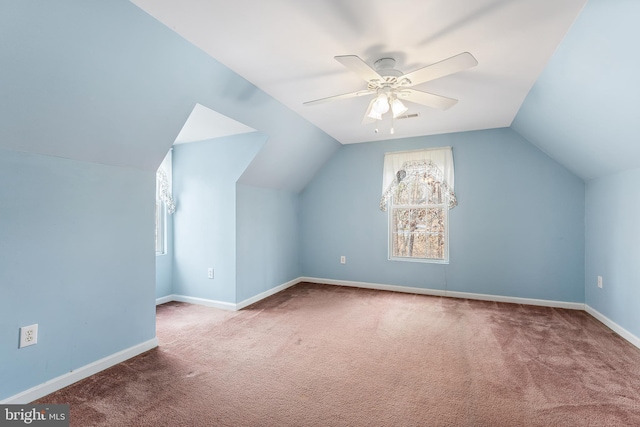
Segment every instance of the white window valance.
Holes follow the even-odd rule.
[[[437,148],[409,151],[385,153],[384,161],[383,174],[382,196],[380,203],[380,209],[385,211],[389,200],[400,182],[408,176],[423,175],[440,183],[442,188],[446,191],[448,199],[448,207],[450,209],[456,206],[457,202],[454,191],[454,170],[452,150],[450,146]]]

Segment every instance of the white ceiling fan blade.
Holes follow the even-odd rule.
[[[443,77],[475,66],[479,63],[469,52],[465,52],[449,58],[428,66],[419,69],[402,76],[405,78],[409,79],[411,83],[407,86],[412,86]]]
[[[441,110],[445,110],[456,104],[458,100],[413,89],[405,89],[398,93],[398,95],[401,99],[433,108]]]
[[[355,97],[367,95],[376,93],[374,91],[365,90],[361,91],[354,92],[323,98],[305,102],[304,101],[303,105],[314,105],[323,103],[342,99],[346,99]]]
[[[382,77],[372,68],[356,55],[345,55],[343,56],[335,56],[334,58],[343,65],[350,70],[359,76],[364,80],[368,82],[371,80],[382,80]]]

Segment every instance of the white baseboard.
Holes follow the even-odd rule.
[[[172,301],[177,301],[208,306],[233,311],[239,310],[301,282],[305,282],[379,290],[426,295],[449,297],[457,298],[521,304],[580,310],[585,310],[585,304],[581,303],[549,300],[474,293],[452,291],[375,283],[307,277],[299,277],[281,285],[277,286],[243,301],[237,304],[181,295],[170,295],[156,300],[157,305]]]
[[[585,305],[585,311],[626,340],[638,348],[640,348],[640,338],[616,323],[604,315],[588,305]]]
[[[156,299],[156,306],[159,305],[169,302],[173,301],[174,300],[173,297],[175,295],[169,295],[159,298]]]
[[[497,295],[469,293],[465,292],[446,291],[445,296],[450,297],[468,299],[489,301],[510,303],[560,308],[579,310],[584,310],[585,306],[584,303],[567,302],[561,301],[537,299],[517,297],[510,297]]]
[[[235,311],[240,310],[248,306],[301,282],[301,278],[297,278],[263,292],[238,303],[232,303],[208,299],[175,294],[156,299],[156,305],[158,305],[173,301],[183,302],[217,308],[225,310]]]
[[[26,404],[38,399],[97,373],[140,354],[158,346],[158,342],[157,337],[121,351],[67,373],[24,391],[1,401],[0,404]]]
[[[236,311],[237,309],[235,303],[231,303],[220,301],[202,298],[200,298],[174,294],[170,296],[172,297],[171,301],[175,301],[188,303],[212,307],[225,310]]]
[[[275,287],[256,295],[241,302],[236,304],[236,310],[240,310],[248,306],[268,297],[297,284],[301,282],[301,278],[297,278],[283,284]]]
[[[410,287],[372,283],[350,281],[305,277],[301,277],[299,281],[306,282],[371,289],[384,290],[407,293],[469,299],[511,303],[561,308],[581,310],[585,310],[585,305],[581,303],[567,302],[548,300],[526,298],[512,297],[496,295],[461,292]]]
[[[441,290],[437,290],[411,287],[363,282],[350,281],[327,279],[308,277],[301,277],[298,282],[307,282],[319,284],[324,284],[340,286],[354,287],[367,289],[382,290],[406,293],[439,296],[445,296],[445,291]]]

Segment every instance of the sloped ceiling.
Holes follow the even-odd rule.
[[[208,108],[200,104],[196,104],[176,139],[173,145],[207,140],[256,131],[256,130]]]
[[[271,188],[300,191],[339,145],[334,139],[169,29],[127,0],[113,0],[104,2],[50,1],[3,1],[0,7],[0,127],[0,148],[68,158],[83,161],[155,171],[180,132],[197,103],[267,135],[268,140],[240,179],[245,183]]]
[[[270,136],[267,142],[240,180],[244,183],[300,191],[338,146],[338,142],[257,87],[170,30],[129,1],[90,2],[2,1],[0,24],[0,148],[38,153],[118,166],[155,170],[197,103]],[[629,0],[590,0],[548,63],[538,62],[536,73],[544,69],[513,121],[512,128],[585,180],[640,166],[640,145],[636,141],[640,130],[636,102],[640,97],[636,74],[639,60],[634,53],[640,32],[636,19],[640,14],[640,2]],[[563,7],[564,27],[556,27],[557,42],[584,1],[540,2],[546,9],[538,9],[537,1],[483,0],[464,13],[446,18],[433,27],[424,13],[416,20],[429,31],[411,39],[440,47],[425,60],[408,55],[412,45],[367,44],[372,33],[365,4],[333,0],[312,7],[323,9],[321,22],[305,22],[317,32],[293,40],[305,51],[304,60],[309,62],[302,74],[290,75],[289,55],[273,55],[271,40],[256,32],[245,36],[256,43],[247,51],[228,34],[214,41],[240,58],[236,61],[270,73],[259,73],[270,88],[307,81],[316,82],[315,94],[287,91],[299,109],[301,101],[342,90],[347,92],[360,82],[330,57],[336,54],[359,54],[369,61],[383,53],[398,53],[404,69],[412,69],[466,49],[457,29],[481,24],[485,16],[505,16],[514,3],[527,4],[538,12],[524,29],[512,22],[507,36],[524,31],[535,41],[548,18],[556,12],[556,7]],[[493,109],[489,103],[473,127],[509,126],[503,115],[497,122],[482,121]],[[333,47],[322,54],[325,35],[318,35],[316,26],[331,23]],[[381,35],[390,34],[391,25],[380,19],[372,21]],[[343,117],[362,117],[358,106],[350,106]],[[478,72],[475,78],[494,80],[478,67],[463,73]],[[464,88],[458,77],[440,88]],[[482,39],[499,50],[503,42],[499,39]],[[444,131],[424,126],[419,129],[420,134]],[[461,1],[450,2],[458,12],[464,12]],[[536,57],[544,56],[535,44],[530,49]],[[243,14],[225,3],[223,11]],[[279,16],[278,25],[289,26],[285,16]],[[500,57],[508,70],[510,55]],[[447,2],[418,2],[443,7]],[[333,109],[327,115],[329,122],[336,122]],[[503,75],[505,86],[513,82]],[[367,131],[366,140],[376,139]],[[550,55],[548,43],[542,50]],[[517,57],[528,49],[515,51]]]
[[[638,41],[640,41],[640,2],[632,0],[589,0],[586,6],[532,89],[513,123],[512,128],[583,179],[589,180],[624,170],[640,167],[640,108],[638,104],[640,97]]]
[[[509,126],[531,87],[587,0],[337,0],[308,1],[290,0],[261,1],[251,0],[217,1],[207,0],[131,0],[157,19],[330,135],[343,144]],[[390,117],[377,125],[381,132],[374,133],[375,125],[362,125],[361,121],[371,97],[361,97],[305,107],[302,102],[365,89],[367,83],[333,59],[337,55],[357,54],[371,66],[382,57],[396,58],[396,68],[406,73],[466,51],[472,53],[480,63],[477,67],[420,85],[418,89],[459,99],[459,103],[444,112],[408,102],[409,113],[420,113],[418,118],[396,122],[394,136],[389,133]]]

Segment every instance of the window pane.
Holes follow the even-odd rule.
[[[417,208],[419,209],[411,209],[411,224],[412,228],[411,231],[419,230],[424,232],[426,228],[427,209],[423,209]]]
[[[429,258],[444,259],[444,234],[445,230],[444,215],[444,208],[393,208],[392,211],[392,256],[401,257]]]
[[[393,214],[393,218],[394,230],[398,232],[406,231],[410,231],[411,226],[410,228],[411,209],[406,209],[396,208],[392,210]]]
[[[407,243],[407,239],[408,233],[404,234],[405,233],[393,233],[392,238],[393,238],[392,245],[392,250],[393,256],[402,257],[408,256],[407,247],[408,249]]]
[[[405,233],[397,233],[393,234],[393,245],[392,243],[393,256],[404,257],[423,258],[427,256],[428,249],[427,242],[427,237],[424,233],[414,232],[415,233],[407,232]]]
[[[444,236],[441,234],[437,234],[435,235],[429,235],[427,239],[427,244],[428,246],[426,256],[429,258],[440,259],[444,259]]]
[[[425,224],[428,231],[437,233],[444,234],[445,228],[444,212],[444,208],[430,208],[425,210],[427,211],[426,215]]]
[[[412,250],[410,256],[415,257],[423,258],[427,256],[427,236],[423,233],[413,233],[411,246]]]

